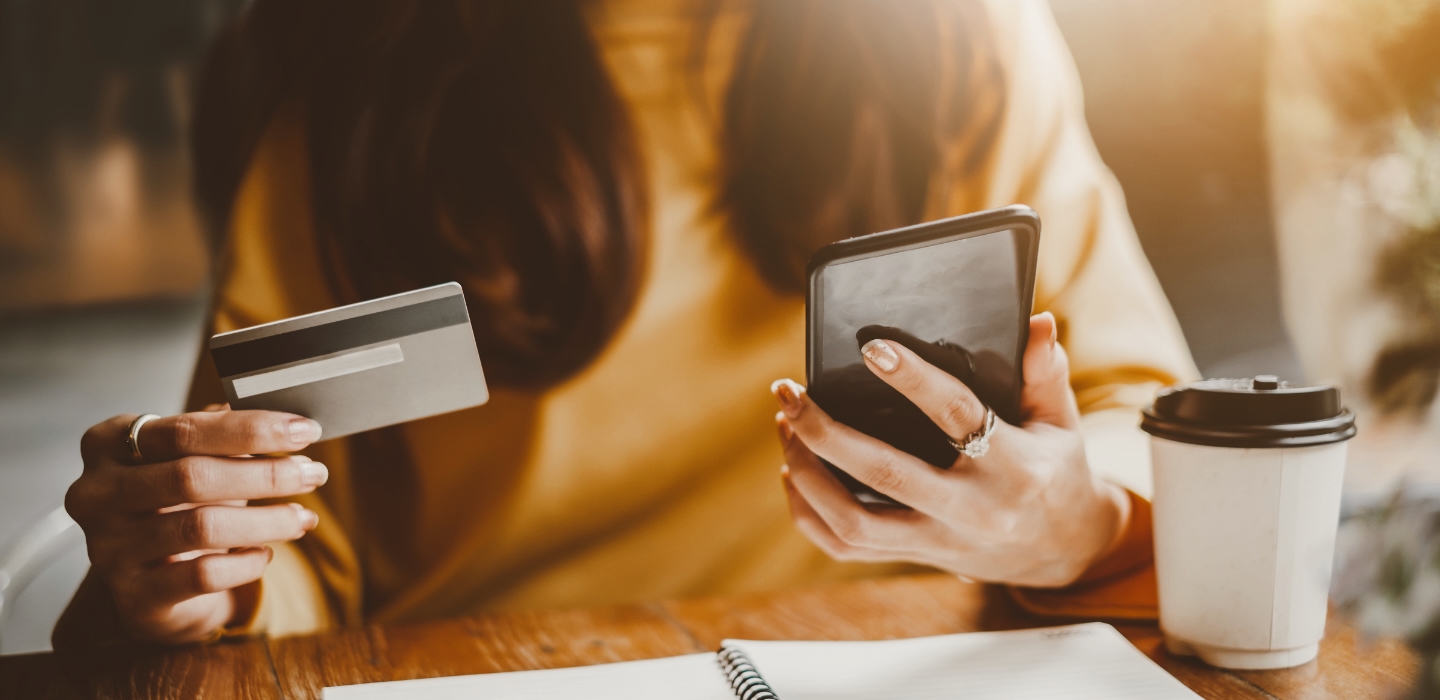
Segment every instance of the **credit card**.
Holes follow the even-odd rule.
[[[210,351],[232,409],[257,409],[289,412],[319,421],[324,440],[484,404],[488,399],[488,391],[461,287],[454,282],[216,335],[210,339]]]

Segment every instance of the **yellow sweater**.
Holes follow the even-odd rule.
[[[294,633],[368,621],[387,622],[489,611],[586,605],[748,591],[874,575],[902,567],[835,563],[811,545],[793,527],[777,476],[782,457],[772,424],[776,408],[766,388],[775,377],[804,377],[804,300],[768,289],[707,206],[715,189],[716,126],[685,82],[690,23],[677,0],[612,0],[597,5],[589,18],[606,62],[634,116],[648,167],[652,200],[651,245],[640,301],[625,325],[591,367],[572,380],[540,394],[495,390],[489,405],[404,425],[404,441],[384,458],[413,465],[413,509],[359,495],[346,440],[321,443],[308,452],[332,470],[329,484],[300,500],[320,514],[321,526],[297,543],[281,545],[262,583],[261,603],[247,630]],[[1148,463],[1134,408],[1149,400],[1155,388],[1195,374],[1182,336],[1135,238],[1118,185],[1101,162],[1086,129],[1076,71],[1044,2],[997,0],[989,4],[994,44],[1006,76],[1007,109],[994,151],[978,175],[955,185],[953,195],[926,213],[930,219],[1018,202],[1038,210],[1044,224],[1036,304],[1058,316],[1085,422],[1092,466],[1141,494],[1148,493]],[[261,144],[238,196],[212,325],[217,333],[337,305],[322,283],[312,232],[303,133],[294,112],[278,116]]]

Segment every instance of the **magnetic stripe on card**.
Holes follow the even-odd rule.
[[[248,373],[344,351],[469,322],[463,296],[458,294],[411,305],[288,332],[212,349],[211,353],[219,375],[225,377]]]

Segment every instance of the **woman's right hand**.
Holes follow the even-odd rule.
[[[298,539],[318,524],[317,514],[296,504],[246,506],[248,500],[291,496],[311,492],[329,478],[325,466],[304,456],[246,457],[299,450],[319,439],[321,430],[317,422],[295,415],[265,411],[223,409],[154,419],[144,424],[137,441],[145,463],[135,463],[126,442],[134,415],[118,416],[91,427],[80,441],[85,471],[66,493],[65,508],[85,532],[92,569],[109,587],[122,622],[135,638],[163,643],[182,643],[205,639],[244,611],[235,591],[259,579],[274,553],[264,544]]]

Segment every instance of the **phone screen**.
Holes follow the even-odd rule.
[[[827,264],[816,272],[813,291],[820,301],[818,325],[812,322],[812,342],[819,341],[818,353],[813,352],[809,391],[816,402],[837,420],[943,468],[951,465],[958,455],[946,436],[918,407],[873,374],[861,358],[860,347],[874,337],[898,342],[962,381],[1004,420],[1017,422],[1022,375],[1020,369],[1028,327],[1034,236],[1028,232],[999,230]]]

